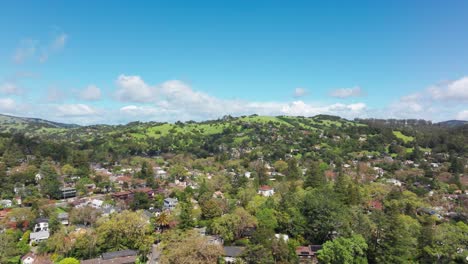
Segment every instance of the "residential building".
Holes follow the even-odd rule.
[[[165,199],[164,200],[164,209],[172,210],[175,209],[175,208],[178,203],[178,199],[176,198],[167,198]]]
[[[265,197],[269,197],[274,195],[274,189],[272,187],[265,185],[264,185],[259,188],[258,193],[259,194]]]

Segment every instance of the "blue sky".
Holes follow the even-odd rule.
[[[235,116],[249,114],[313,116],[320,113],[340,115],[344,117],[421,118],[437,121],[449,119],[468,119],[468,30],[467,1],[348,1],[246,1],[126,1],[9,1],[0,5],[0,113],[38,117],[59,121],[84,124],[99,123],[123,123],[136,120],[148,121],[203,120],[230,114]]]

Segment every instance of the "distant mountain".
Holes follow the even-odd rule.
[[[36,130],[63,129],[75,128],[80,126],[73,124],[67,124],[50,121],[37,118],[19,117],[12,116],[0,114],[0,132],[15,132]]]
[[[447,120],[449,121],[445,121],[437,123],[437,125],[447,127],[457,127],[462,126],[468,124],[468,121],[460,120]]]

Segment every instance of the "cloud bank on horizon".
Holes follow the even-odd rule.
[[[431,120],[456,119],[468,120],[468,110],[463,108],[459,111],[452,110],[454,104],[467,107],[468,99],[468,76],[452,81],[431,86],[418,92],[404,96],[386,106],[379,108],[369,108],[365,101],[364,92],[360,87],[344,88],[333,90],[329,95],[334,98],[361,97],[358,102],[350,103],[336,102],[327,104],[318,102],[307,102],[298,98],[307,95],[307,90],[298,87],[293,91],[294,99],[290,101],[252,101],[236,99],[222,99],[194,89],[187,83],[180,80],[170,80],[154,85],[146,83],[141,76],[120,74],[115,79],[113,92],[104,96],[100,88],[92,84],[75,91],[75,95],[67,94],[61,90],[52,88],[48,90],[41,103],[36,103],[35,99],[12,96],[19,94],[19,88],[10,83],[4,83],[0,85],[0,113],[43,118],[56,121],[83,124],[107,123],[112,124],[125,123],[133,121],[166,121],[170,122],[194,120],[199,121],[219,118],[226,115],[238,116],[255,114],[275,116],[279,115],[310,116],[321,114],[335,115],[350,119],[358,117],[363,118],[419,118]],[[99,104],[104,100],[117,102],[122,106],[114,107],[104,107]],[[74,98],[78,102],[72,103],[66,102]],[[22,94],[28,93],[27,89],[22,90]]]

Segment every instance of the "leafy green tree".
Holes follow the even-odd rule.
[[[330,241],[328,241],[324,244],[322,249],[318,251],[318,258],[321,263],[330,264],[353,263],[358,264],[362,264],[367,263],[366,252],[368,246],[364,238],[360,235],[352,235],[350,238],[340,237]]]
[[[60,261],[59,264],[80,264],[80,261],[74,258],[70,257],[66,258],[65,258]]]
[[[202,214],[204,219],[210,219],[221,216],[223,212],[222,209],[216,200],[212,198],[213,199],[211,199],[207,201],[202,204],[201,205]]]
[[[298,165],[297,160],[293,157],[287,160],[288,167],[287,171],[287,175],[289,179],[297,180],[298,179],[302,176],[302,173]]]
[[[41,173],[42,176],[43,174],[43,178],[41,181],[41,189],[44,195],[46,195],[52,198],[59,199],[61,198],[61,193],[60,189],[62,185],[60,181],[59,180],[57,173],[55,169],[51,163],[46,161],[42,164],[40,169]]]
[[[144,209],[148,209],[150,206],[151,201],[150,200],[147,194],[143,192],[136,192],[130,205],[130,206],[133,210]]]
[[[97,245],[101,252],[110,251],[116,251],[128,248],[129,249],[135,249],[141,251],[144,255],[149,251],[154,239],[151,235],[152,229],[146,216],[140,211],[134,212],[124,211],[118,214],[113,214],[108,218],[102,218],[98,220],[96,229],[97,239]]]
[[[428,263],[463,263],[468,256],[468,252],[467,248],[468,242],[468,224],[461,222],[457,222],[456,224],[448,223],[444,223],[436,227],[432,243],[424,248],[424,252],[430,256]]]
[[[315,188],[324,186],[326,183],[326,177],[324,173],[320,168],[320,166],[319,162],[312,162],[308,169],[306,173],[304,184],[304,188],[310,187]]]
[[[302,212],[307,222],[305,236],[309,241],[317,243],[322,243],[332,238],[335,233],[342,234],[349,231],[349,212],[340,199],[329,187],[318,189],[312,189],[306,193],[302,207]]]
[[[193,207],[191,203],[189,202],[182,202],[180,207],[181,209],[181,211],[179,217],[180,221],[179,226],[181,229],[186,230],[191,228],[195,225],[192,212]]]

